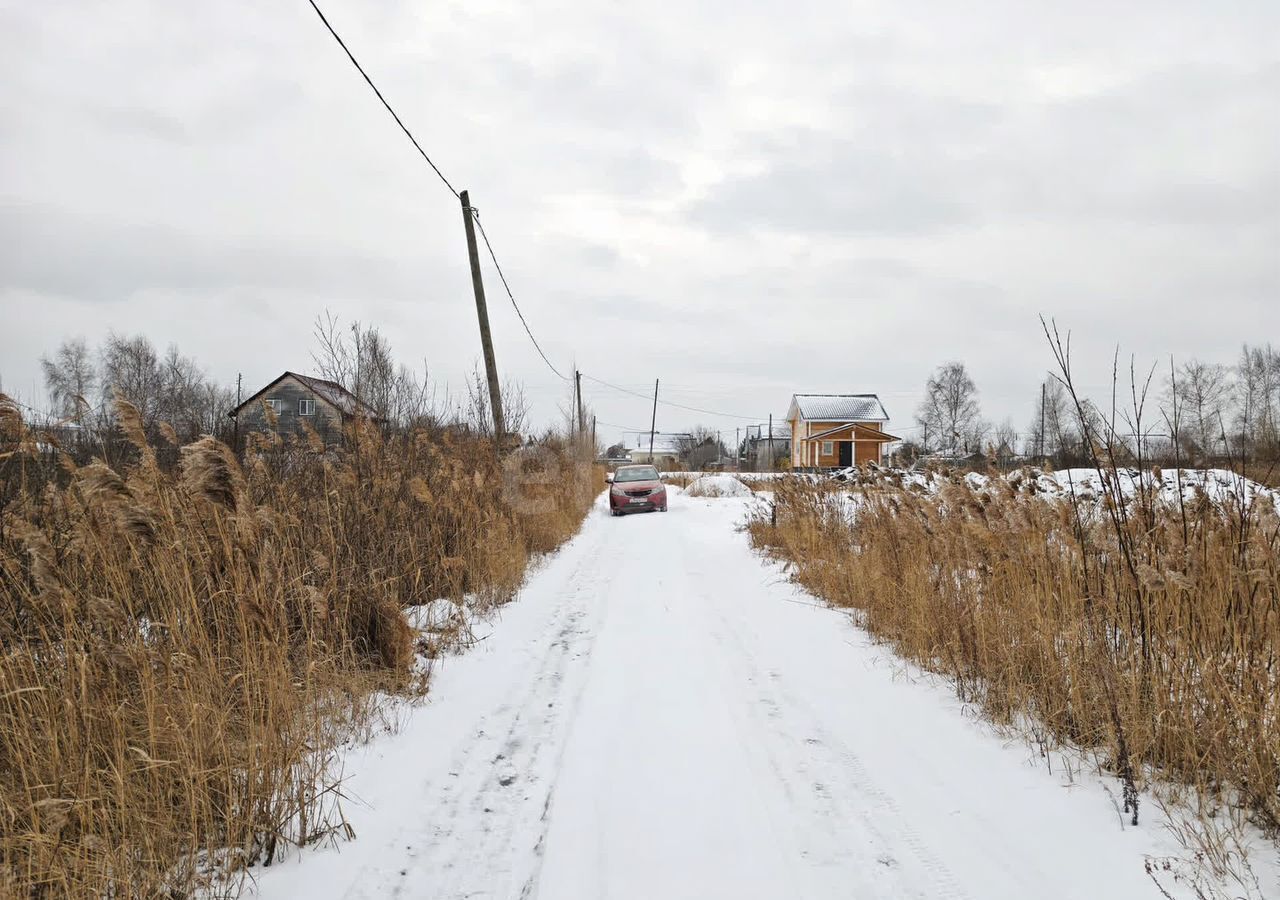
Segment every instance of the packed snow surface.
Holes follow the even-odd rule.
[[[752,492],[742,481],[730,475],[720,474],[700,476],[691,482],[684,491],[687,495],[697,497],[750,497]]]
[[[1077,773],[1073,779],[1018,741],[1004,741],[962,708],[952,693],[874,644],[841,613],[819,604],[754,554],[739,526],[749,500],[697,500],[672,491],[669,513],[611,519],[603,496],[577,537],[546,563],[470,652],[442,661],[426,704],[403,711],[403,729],[347,754],[344,807],[358,837],[255,870],[255,890],[262,898],[471,898],[559,900],[759,900],[845,898],[1018,898],[1160,898],[1143,861],[1179,852],[1153,803],[1145,803],[1141,825],[1131,828],[1118,812],[1116,781]]]

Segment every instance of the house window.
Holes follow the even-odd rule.
[[[279,399],[265,399],[265,404],[278,414],[282,411],[282,401]]]
[[[298,416],[311,416],[315,414],[315,401],[312,399],[300,399],[298,402]]]
[[[831,456],[834,452],[834,441],[822,441],[822,446],[821,453],[825,456]]]

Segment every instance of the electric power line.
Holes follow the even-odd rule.
[[[452,194],[460,199],[458,192],[424,150],[363,68],[341,37],[335,30],[314,0],[307,0],[327,29],[346,54],[349,59],[420,154]],[[550,369],[562,380],[569,380],[550,361],[536,340],[510,288],[476,209],[471,207],[472,215],[479,228],[487,249],[506,292],[526,332],[538,353]]]
[[[458,193],[441,171],[426,153],[374,83],[320,9],[314,0],[307,0],[327,29],[343,50],[351,62],[374,92],[387,110],[421,155],[452,194],[457,198]]]
[[[551,371],[564,381],[571,380],[560,372],[551,362],[542,349],[533,334],[510,288],[496,256],[479,215],[478,209],[471,207],[472,214],[496,270],[515,311],[527,334],[541,358]]]
[[[634,432],[647,434],[649,430],[621,424],[608,422],[597,418],[596,421],[598,424],[621,429],[625,432]]]
[[[337,32],[314,0],[307,1],[348,58],[413,145],[446,187],[457,199],[461,197],[443,173],[431,159],[401,119]],[[523,327],[542,360],[556,376],[565,381],[571,380],[555,367],[542,349],[535,337],[516,300],[477,212],[473,206],[471,211],[499,277]],[[659,404],[707,415],[751,421],[758,421],[763,417],[755,416],[744,416],[710,410],[659,399]],[[609,383],[588,375],[589,379],[605,386],[648,400],[648,396]]]
[[[659,398],[657,402],[664,405],[713,416],[740,419],[753,422],[757,422],[766,417],[756,416],[743,416],[735,414],[709,410],[677,403]],[[652,402],[653,398],[649,395],[640,393],[605,381],[583,372],[583,377],[609,388]]]

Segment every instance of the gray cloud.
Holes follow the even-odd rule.
[[[1084,99],[999,107],[906,92],[859,89],[842,93],[845,116],[827,129],[758,135],[756,153],[773,161],[759,174],[727,179],[691,205],[691,215],[711,228],[762,228],[779,232],[818,231],[853,234],[912,234],[1018,218],[1087,220],[1108,218],[1150,225],[1275,225],[1280,205],[1280,117],[1268,99],[1280,93],[1276,65],[1249,70],[1199,66],[1172,67]]]
[[[978,212],[960,192],[961,182],[949,182],[923,155],[868,152],[854,142],[821,143],[821,147],[807,147],[798,158],[785,159],[759,175],[749,176],[718,187],[691,209],[694,220],[714,228],[762,228],[792,232],[809,230],[853,234],[912,234],[974,222]]]
[[[8,288],[92,301],[121,303],[137,292],[152,291],[201,295],[232,289],[312,291],[321,299],[358,293],[376,295],[388,300],[404,300],[421,294],[422,286],[430,281],[429,264],[419,259],[365,255],[346,248],[277,239],[265,242],[225,235],[204,237],[160,224],[86,218],[64,210],[0,202],[0,267]]]
[[[726,0],[667,7],[377,3],[331,4],[330,17],[456,187],[471,189],[527,317],[555,362],[635,387],[661,379],[692,405],[755,414],[781,413],[792,390],[877,390],[903,425],[931,366],[959,355],[970,364],[990,417],[1025,421],[1047,360],[1036,314],[1054,314],[1074,330],[1085,380],[1104,381],[1116,343],[1148,360],[1170,353],[1231,361],[1242,341],[1280,333],[1280,53],[1274,43],[1280,12],[1269,2],[1080,4],[994,0],[979,14],[951,3],[737,3]],[[233,2],[196,7],[128,0],[110,6],[71,0],[0,9],[0,305],[0,378],[38,400],[38,356],[65,334],[144,331],[160,344],[175,341],[225,378],[306,365],[310,322],[323,309],[381,324],[406,360],[426,359],[439,379],[456,385],[476,360],[475,327],[457,203],[427,170],[306,6]],[[492,272],[487,273],[500,367],[528,385],[536,418],[552,419],[564,391],[531,349]],[[604,421],[647,421],[645,401],[591,388]],[[664,409],[659,426],[682,427],[699,417]]]

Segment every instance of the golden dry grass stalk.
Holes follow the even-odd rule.
[[[590,470],[576,465],[570,446],[549,447],[564,473],[558,489],[547,487],[537,510],[518,512],[504,502],[498,462],[480,442],[456,435],[446,443],[427,433],[385,438],[366,427],[341,451],[320,453],[311,439],[258,441],[246,466],[212,437],[183,447],[178,471],[161,472],[149,447],[139,446],[138,465],[121,473],[98,461],[33,477],[15,454],[0,462],[0,732],[0,893],[31,897],[181,896],[203,882],[217,894],[234,895],[246,866],[347,827],[334,793],[336,749],[368,719],[374,689],[410,689],[415,640],[402,609],[444,597],[484,607],[507,601],[520,586],[531,554],[552,549],[576,531],[590,502]],[[24,440],[23,424],[0,403],[1,439]],[[120,403],[121,425],[138,440],[137,411]]]
[[[902,655],[949,678],[963,699],[976,703],[996,723],[1088,752],[1125,780],[1135,802],[1145,786],[1181,796],[1207,816],[1226,810],[1219,822],[1249,820],[1276,836],[1280,831],[1280,528],[1274,504],[1266,496],[1245,509],[1199,497],[1184,508],[1137,498],[1127,516],[1112,520],[1107,508],[1031,497],[997,478],[992,489],[974,490],[960,480],[926,496],[885,480],[854,490],[792,478],[776,483],[776,526],[762,513],[749,526],[754,543],[791,564],[795,579],[815,594],[854,613],[859,623]]]

